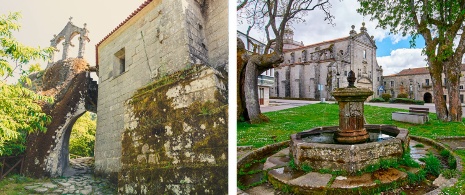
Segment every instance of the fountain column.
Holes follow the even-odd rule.
[[[364,126],[364,101],[374,93],[371,90],[366,88],[356,88],[354,85],[355,80],[356,80],[354,71],[350,71],[348,76],[349,86],[346,88],[338,88],[334,90],[331,94],[339,103],[339,130],[335,133],[334,138],[338,143],[343,143],[350,144],[361,143],[365,142],[369,139],[369,135]]]

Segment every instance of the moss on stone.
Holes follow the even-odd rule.
[[[119,178],[119,193],[139,193],[154,194],[173,193],[170,190],[173,185],[177,185],[182,193],[195,192],[202,194],[207,191],[219,193],[227,193],[227,122],[228,116],[227,91],[217,87],[213,93],[215,100],[207,100],[203,98],[199,98],[185,106],[176,108],[174,102],[177,97],[171,98],[167,95],[168,91],[174,89],[179,90],[179,94],[191,97],[201,97],[212,91],[195,91],[195,96],[186,93],[184,88],[188,86],[194,81],[205,76],[214,77],[220,82],[227,83],[226,79],[214,71],[212,72],[203,65],[195,65],[189,68],[164,77],[138,90],[127,104],[138,124],[132,129],[126,129],[123,134],[122,155],[122,168]]]

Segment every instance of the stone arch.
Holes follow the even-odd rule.
[[[432,103],[432,94],[428,92],[426,92],[423,97],[424,102],[427,103]]]
[[[68,165],[69,159],[69,140],[72,128],[77,119],[87,111],[96,113],[97,97],[97,82],[92,80],[89,69],[85,67],[89,64],[83,59],[75,58],[77,59],[68,59],[64,61],[59,61],[45,69],[43,77],[43,84],[37,88],[38,93],[49,94],[54,97],[55,101],[52,105],[42,105],[42,110],[48,115],[52,117],[52,121],[47,127],[46,133],[38,132],[28,135],[25,154],[25,159],[23,173],[35,177],[42,177],[46,176],[57,177],[62,176]]]

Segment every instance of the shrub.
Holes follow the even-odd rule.
[[[379,98],[374,98],[369,101],[370,102],[384,102],[386,101],[382,98],[378,97]]]
[[[392,96],[388,93],[384,93],[380,96],[386,101],[388,101]]]
[[[439,159],[431,153],[428,153],[426,157],[420,158],[420,160],[425,162],[425,168],[424,168],[426,172],[437,177],[438,175],[439,177],[441,167],[441,163]]]
[[[408,94],[404,93],[401,93],[397,95],[397,98],[408,98]]]
[[[424,105],[424,101],[420,100],[416,100],[405,98],[393,98],[388,101],[391,103],[398,103],[411,104]]]

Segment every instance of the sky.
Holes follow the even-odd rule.
[[[308,13],[304,23],[292,24],[294,32],[294,41],[303,41],[304,45],[335,39],[348,36],[352,25],[355,25],[355,30],[359,32],[363,22],[365,22],[368,33],[374,36],[377,47],[377,63],[383,67],[383,75],[389,75],[397,73],[406,68],[422,67],[426,67],[426,56],[421,56],[421,51],[425,44],[423,38],[419,37],[416,42],[416,47],[411,48],[409,41],[411,37],[403,37],[400,35],[391,35],[388,30],[384,30],[376,27],[377,25],[376,21],[370,21],[370,17],[364,17],[355,10],[360,7],[357,0],[331,0],[332,7],[329,11],[336,17],[333,21],[334,25],[329,24],[324,19],[324,13],[320,10],[316,10]],[[254,28],[255,32],[251,32],[251,36],[255,37],[259,40],[265,40],[264,32],[260,32]],[[246,21],[243,24],[238,26],[238,30],[246,32],[247,28]]]
[[[120,23],[142,4],[145,0],[45,0],[0,0],[0,15],[8,14],[10,12],[21,12],[22,17],[19,21],[22,27],[19,32],[14,33],[15,38],[25,45],[44,48],[50,46],[50,40],[63,29],[71,16],[74,25],[82,28],[85,22],[90,33],[88,34],[90,41],[86,45],[84,58],[89,62],[91,66],[95,66],[95,45],[99,42],[116,27]],[[79,44],[77,35],[72,41],[75,46],[74,48],[70,47],[69,54],[70,57],[77,57]],[[61,51],[54,56],[56,60],[61,59]],[[46,68],[46,62],[41,62],[42,68]],[[60,42],[58,49],[62,46]]]

